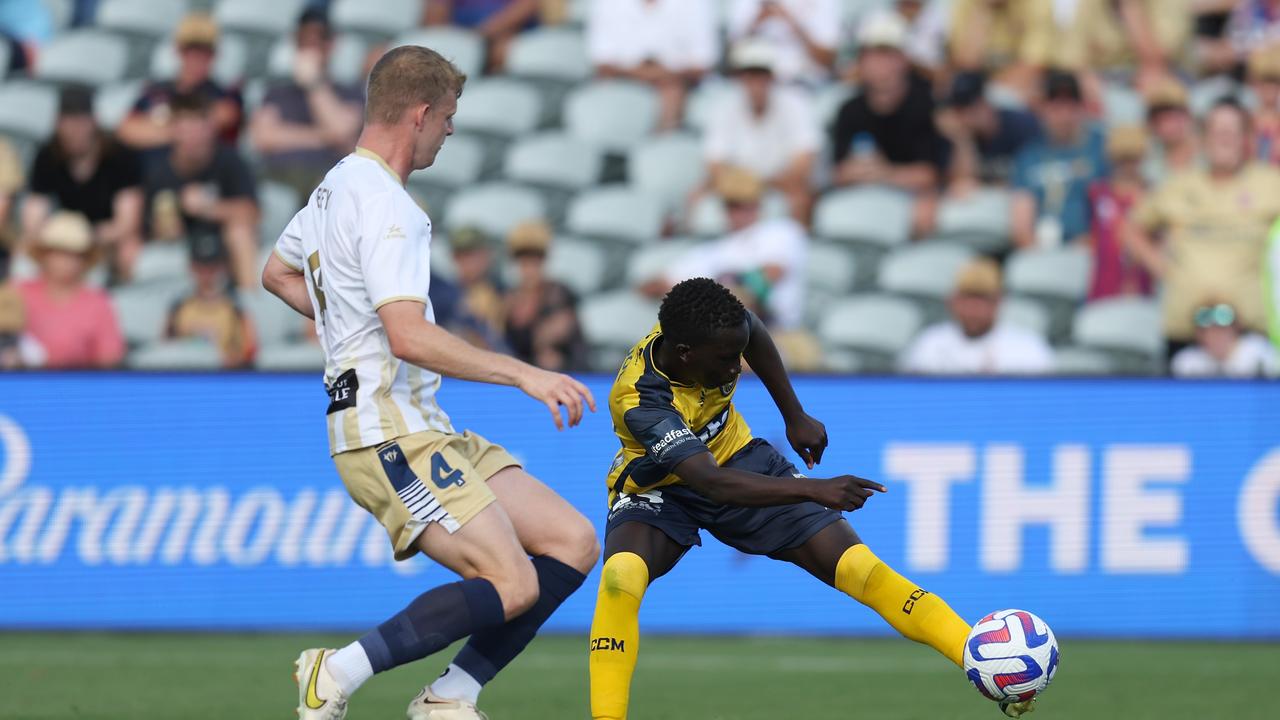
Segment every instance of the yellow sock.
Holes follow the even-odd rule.
[[[962,665],[964,644],[971,627],[940,598],[920,588],[900,575],[884,563],[864,545],[857,545],[847,549],[838,562],[836,572],[836,587],[856,600],[874,610],[902,635],[914,641],[929,645],[958,665]]]
[[[623,720],[627,714],[630,681],[636,665],[639,639],[638,611],[650,577],[647,565],[637,554],[621,552],[610,557],[604,565],[591,632],[589,664],[592,717],[596,720]]]

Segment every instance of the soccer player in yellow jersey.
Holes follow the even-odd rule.
[[[608,476],[609,507],[604,552],[605,561],[590,639],[591,712],[596,720],[621,720],[627,716],[630,683],[639,647],[638,609],[649,583],[668,572],[691,546],[700,545],[700,528],[738,550],[793,563],[876,611],[901,635],[929,645],[959,666],[970,626],[941,599],[911,582],[880,561],[862,542],[840,512],[859,509],[883,485],[847,474],[825,480],[807,477],[766,441],[754,437],[732,402],[744,357],[771,395],[785,421],[788,441],[809,468],[820,462],[828,440],[823,424],[803,411],[767,329],[726,288],[707,278],[695,278],[676,285],[663,300],[657,327],[628,353],[609,396],[609,409],[621,445]],[[1015,718],[1032,708],[1030,702],[1001,708]]]

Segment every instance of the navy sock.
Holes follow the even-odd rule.
[[[437,587],[417,597],[403,610],[358,640],[368,656],[375,674],[425,657],[444,648],[460,638],[503,624],[505,616],[500,596],[492,584],[485,579],[471,579]]]
[[[501,626],[474,633],[452,662],[484,685],[524,650],[544,623],[565,600],[583,584],[585,576],[572,567],[548,556],[539,556],[532,559],[538,578],[540,591],[539,599],[529,610]]]

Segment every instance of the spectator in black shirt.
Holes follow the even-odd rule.
[[[82,86],[69,86],[63,89],[53,138],[37,152],[30,174],[30,188],[22,209],[22,220],[24,245],[33,239],[56,208],[82,213],[92,223],[95,244],[108,250],[117,279],[127,279],[141,246],[142,202],[140,162],[135,153],[118,144],[99,128],[92,113],[92,92]]]
[[[934,105],[927,81],[914,74],[902,50],[906,34],[905,22],[894,13],[882,13],[871,18],[860,29],[857,71],[862,82],[861,93],[845,103],[838,113],[833,132],[834,181],[838,185],[876,184],[893,186],[915,193],[931,193],[938,183],[940,170],[946,159],[947,148],[934,123]]]
[[[507,238],[508,250],[518,270],[518,282],[506,295],[506,339],[516,357],[545,369],[560,371],[582,369],[586,362],[586,345],[577,316],[577,298],[566,286],[547,277],[545,271],[546,259],[552,238],[551,228],[544,221],[527,221],[513,228]]]
[[[230,259],[233,279],[242,290],[251,290],[257,287],[256,261],[258,208],[256,203],[254,179],[248,167],[234,149],[217,141],[209,100],[202,94],[177,95],[172,102],[173,144],[146,167],[144,182],[146,194],[149,238],[171,240],[215,234],[223,239]]]
[[[239,92],[219,86],[211,77],[219,34],[218,26],[208,14],[196,13],[186,17],[176,30],[174,40],[180,61],[175,79],[148,83],[130,113],[116,131],[122,141],[136,148],[149,150],[163,148],[173,141],[170,103],[177,94],[197,93],[205,96],[212,103],[212,115],[220,137],[225,142],[233,144],[237,141],[241,127],[243,108]]]
[[[946,107],[937,114],[937,125],[941,133],[949,140],[952,151],[950,161],[950,189],[961,193],[980,184],[1008,184],[1012,170],[1014,157],[1020,149],[1041,136],[1043,131],[1038,120],[1033,113],[1023,110],[995,107],[985,97],[986,76],[980,72],[961,72],[954,77],[946,101]]]

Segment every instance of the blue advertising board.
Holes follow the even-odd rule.
[[[1280,638],[1280,384],[1101,380],[966,380],[803,378],[796,388],[809,412],[826,423],[832,444],[816,474],[849,472],[882,480],[890,489],[847,518],[879,556],[972,619],[1002,607],[1023,607],[1042,615],[1060,634]],[[0,377],[0,627],[357,629],[376,623],[451,574],[423,558],[393,564],[383,530],[348,499],[328,457],[323,413],[327,400],[318,377],[297,375],[12,374]],[[877,616],[792,566],[731,551],[704,533],[704,542],[649,591],[641,619],[647,632],[867,634],[887,631]],[[556,433],[545,409],[513,390],[447,381],[440,400],[459,428],[472,428],[504,446],[602,528],[605,511],[605,476],[617,446],[604,408],[575,429]],[[745,379],[736,398],[755,434],[786,449],[782,423],[763,387]],[[551,629],[578,632],[590,626],[595,578],[548,623]],[[597,399],[607,395],[609,378],[590,378]]]

